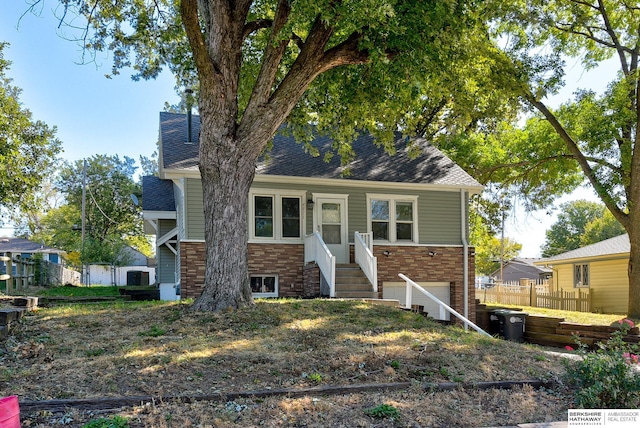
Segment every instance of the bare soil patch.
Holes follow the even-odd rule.
[[[22,400],[133,396],[201,395],[256,390],[368,383],[412,382],[415,386],[402,391],[323,396],[253,398],[188,403],[160,402],[112,410],[108,414],[126,417],[131,427],[246,426],[466,426],[492,426],[566,419],[569,400],[560,388],[536,390],[526,387],[513,390],[461,390],[434,392],[421,387],[426,382],[452,382],[463,383],[508,380],[557,380],[563,368],[557,356],[546,354],[542,348],[480,337],[457,326],[443,326],[411,312],[354,301],[328,300],[259,300],[253,308],[223,313],[193,312],[186,303],[113,303],[59,306],[43,309],[26,316],[0,348],[0,389],[3,395],[18,394]],[[79,426],[102,415],[70,409],[63,413],[39,412],[23,416],[23,426]],[[385,403],[399,410],[397,418],[374,418],[367,410]]]

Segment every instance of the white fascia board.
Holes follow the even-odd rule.
[[[338,185],[346,187],[369,187],[377,189],[408,189],[423,190],[446,191],[458,191],[461,189],[465,190],[472,194],[479,194],[484,188],[484,186],[468,186],[418,183],[404,183],[392,182],[370,181],[356,180],[338,179],[286,176],[281,176],[261,174],[255,174],[254,182],[267,182],[287,184],[288,183],[301,183],[313,185]]]
[[[172,180],[176,181],[177,180],[181,180],[187,178],[192,178],[199,179],[201,178],[199,170],[195,169],[171,169],[165,170],[163,169],[160,174],[160,179]]]
[[[143,219],[146,220],[172,219],[176,219],[176,212],[174,211],[143,211]]]
[[[347,187],[369,187],[379,189],[407,189],[441,191],[460,191],[460,189],[467,191],[472,195],[479,194],[484,190],[484,186],[480,185],[473,186],[420,183],[405,183],[374,181],[354,180],[327,178],[321,178],[256,174],[254,180],[256,182],[283,184],[297,183],[323,186],[330,185],[337,185]],[[166,179],[201,178],[199,171],[191,169],[173,170],[164,170],[161,178]]]
[[[606,254],[590,256],[576,257],[560,259],[543,259],[543,260],[534,262],[534,265],[539,266],[554,266],[572,264],[582,264],[596,262],[615,260],[628,259],[630,252],[626,252],[624,253],[618,253]]]

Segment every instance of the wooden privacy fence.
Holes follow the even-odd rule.
[[[545,308],[583,312],[591,312],[591,293],[580,290],[565,291],[561,289],[556,291],[551,291],[546,287],[542,287],[532,284],[523,286],[517,285],[497,285],[493,287],[476,290],[476,297],[483,303],[494,303]]]
[[[4,256],[0,256],[0,262],[2,262],[4,268],[0,272],[0,281],[4,281],[5,285],[5,291],[7,295],[12,295],[16,290],[21,290],[33,284],[35,275],[35,262],[29,259],[24,259],[6,252]]]
[[[35,285],[51,285],[80,284],[80,273],[66,268],[59,264],[35,258],[23,258],[17,255],[10,253],[0,256],[0,284],[4,284],[5,293],[10,295],[27,287]]]

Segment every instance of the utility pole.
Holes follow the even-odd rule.
[[[84,249],[85,251],[85,243],[86,213],[86,169],[87,163],[85,158],[83,161],[83,176],[82,199],[82,211],[81,240],[82,249],[81,251],[82,273],[82,282],[84,286],[88,285],[86,276],[87,274],[86,269]]]

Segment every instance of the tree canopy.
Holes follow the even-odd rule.
[[[640,10],[635,2],[624,0],[521,0],[510,2],[495,2],[502,16],[495,28],[496,43],[501,45],[505,59],[505,69],[513,79],[512,87],[518,88],[521,98],[539,113],[534,119],[545,122],[544,132],[549,140],[561,142],[564,147],[560,154],[562,158],[571,159],[579,168],[607,208],[629,234],[631,245],[629,268],[629,316],[640,318],[640,226],[640,155],[636,149],[640,137],[637,131],[640,102],[638,63],[640,52]],[[607,59],[616,58],[619,72],[611,77],[607,90],[601,94],[586,90],[576,92],[573,99],[553,110],[546,104],[545,97],[554,93],[563,83],[563,56],[579,58],[585,70],[595,67]]]
[[[624,234],[624,229],[606,209],[603,204],[585,200],[578,200],[561,204],[557,220],[546,233],[546,240],[542,247],[542,257],[549,257],[572,250],[606,239]]]
[[[31,112],[20,103],[19,98],[21,90],[11,84],[12,80],[7,76],[10,66],[10,62],[4,58],[4,50],[7,44],[0,42],[0,208],[5,216],[17,209],[27,209],[34,206],[34,196],[40,185],[50,175],[57,156],[61,151],[61,142],[55,138],[55,128],[48,127],[44,122],[33,119]]]
[[[31,232],[31,238],[44,241],[48,245],[65,250],[71,263],[78,267],[85,263],[105,263],[120,265],[128,263],[123,248],[130,245],[148,256],[152,254],[151,246],[144,234],[140,214],[141,208],[137,203],[141,197],[141,186],[133,177],[137,168],[134,164],[134,160],[127,157],[121,159],[117,156],[95,155],[86,160],[86,187],[84,183],[84,161],[64,162],[59,168],[55,186],[65,201],[47,210],[39,222],[39,227]],[[85,241],[81,237],[83,187],[85,187]]]

